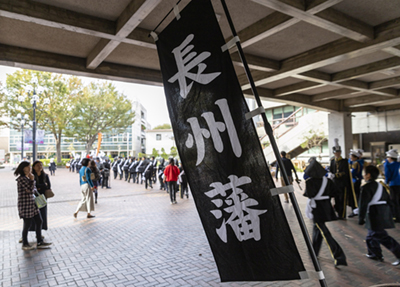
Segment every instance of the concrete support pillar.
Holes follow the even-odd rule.
[[[328,116],[328,126],[329,136],[328,140],[329,150],[330,155],[333,156],[332,149],[334,145],[334,139],[337,138],[339,139],[339,144],[342,150],[342,157],[348,157],[350,151],[353,147],[352,124],[352,117],[350,113],[346,112],[331,112]]]

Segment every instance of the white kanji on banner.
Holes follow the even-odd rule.
[[[178,80],[180,88],[180,93],[181,97],[185,99],[190,91],[194,81],[203,84],[208,84],[221,74],[220,72],[211,73],[207,74],[203,74],[204,70],[207,68],[207,64],[201,63],[206,59],[211,56],[211,52],[203,52],[199,55],[195,52],[188,53],[194,48],[194,45],[188,45],[194,39],[194,35],[190,33],[186,38],[179,46],[172,50],[172,52],[174,55],[178,70],[176,74],[167,81],[173,83]],[[192,69],[197,66],[198,68],[197,74],[189,72]],[[193,80],[188,86],[186,82],[186,78]]]
[[[229,206],[222,210],[230,214],[230,216],[228,220],[223,219],[222,226],[215,231],[223,242],[227,243],[227,236],[226,225],[230,225],[236,236],[239,241],[247,240],[252,238],[257,241],[261,239],[260,224],[259,216],[268,211],[250,208],[258,205],[257,200],[251,198],[239,187],[243,185],[252,183],[250,177],[244,176],[239,178],[235,175],[230,175],[229,177],[230,182],[226,184],[219,182],[210,183],[210,186],[215,188],[205,193],[209,198],[213,198],[219,195],[224,199],[219,198],[211,200],[217,208],[221,208],[224,203]],[[219,209],[209,211],[219,220],[223,215],[223,212]],[[233,191],[228,197],[226,191],[231,190]]]
[[[215,150],[220,153],[224,150],[223,142],[221,138],[220,133],[227,130],[233,151],[236,157],[240,157],[242,153],[242,150],[237,133],[229,108],[228,104],[226,99],[218,99],[215,103],[220,109],[224,122],[218,122],[215,120],[214,113],[210,112],[206,112],[201,115],[205,120],[209,129],[201,128],[197,117],[192,117],[187,120],[191,127],[193,134],[188,134],[188,137],[186,141],[186,147],[191,148],[196,144],[197,152],[197,158],[196,165],[200,164],[204,158],[205,154],[205,145],[204,138],[212,138]]]

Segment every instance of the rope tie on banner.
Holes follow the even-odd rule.
[[[325,277],[323,272],[322,270],[320,271],[303,271],[299,272],[299,273],[301,280],[308,279],[321,280],[325,279]]]
[[[176,12],[174,11],[176,10],[174,10],[177,5],[178,7],[178,4],[182,1],[180,0],[176,3],[176,4],[174,8],[171,9],[159,23],[152,31],[152,32],[156,32],[154,31],[162,24],[172,11]],[[152,36],[150,32],[148,36],[148,37]],[[179,17],[180,19],[179,8],[178,10]],[[178,17],[177,20],[179,20]],[[176,14],[175,15],[176,17]],[[158,37],[157,38],[158,40]]]
[[[252,111],[245,114],[246,121],[247,120],[248,120],[252,118],[257,115],[264,113],[265,113],[265,110],[263,106],[262,106],[260,107],[259,107]]]
[[[180,11],[178,5],[175,5],[173,9],[176,19],[179,20],[181,18],[180,13]]]
[[[221,51],[224,52],[230,49],[235,46],[237,42],[240,42],[239,36],[236,36],[234,37],[220,48],[223,50]]]
[[[287,185],[289,186],[284,186],[276,188],[274,188],[270,189],[271,194],[272,196],[285,193],[293,193],[294,191],[293,185]]]
[[[157,32],[156,34],[153,30],[152,33],[151,31],[149,35],[152,36],[155,42],[159,39],[158,38]]]

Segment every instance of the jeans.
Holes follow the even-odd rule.
[[[176,200],[177,184],[177,182],[175,181],[169,181],[168,183],[167,181],[169,193],[170,194],[170,198],[171,202],[175,202]]]
[[[31,218],[23,218],[24,223],[23,226],[22,237],[23,241],[23,245],[27,245],[29,244],[28,239],[28,232],[31,225],[34,222],[36,226],[36,235],[37,241],[39,244],[42,240],[41,234],[42,224],[42,219],[39,212],[39,214],[38,214]]]

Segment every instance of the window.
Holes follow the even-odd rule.
[[[162,137],[162,135],[160,134],[156,134],[156,139],[157,141],[161,141]]]

